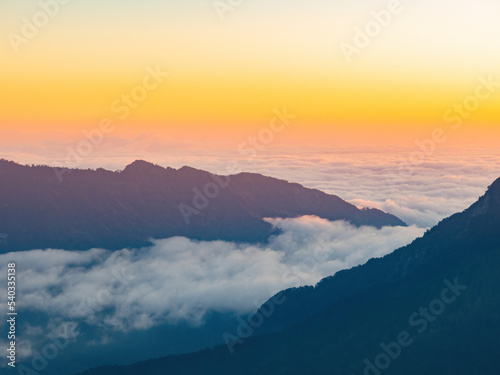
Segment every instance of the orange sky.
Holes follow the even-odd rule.
[[[80,140],[83,131],[97,129],[104,118],[113,122],[112,136],[130,138],[152,133],[158,139],[199,144],[199,148],[230,147],[268,127],[275,109],[286,109],[295,116],[275,142],[298,147],[304,144],[408,144],[431,136],[434,129],[443,128],[451,144],[494,144],[500,134],[500,87],[484,88],[484,79],[500,80],[500,27],[494,15],[500,7],[495,1],[481,0],[473,4],[459,4],[446,0],[438,5],[426,0],[412,5],[402,2],[401,9],[371,42],[349,61],[343,55],[341,43],[353,45],[357,28],[364,29],[373,19],[373,13],[386,11],[388,2],[368,0],[355,5],[342,1],[334,4],[324,1],[307,4],[298,1],[265,3],[260,1],[245,2],[220,19],[210,3],[195,0],[173,5],[150,1],[74,3],[62,6],[36,36],[17,46],[12,45],[12,33],[23,37],[23,17],[31,18],[41,9],[36,1],[9,4],[0,17],[4,38],[1,42],[0,79],[0,144],[14,144],[21,141]],[[156,81],[149,70],[158,68],[171,74]],[[140,103],[124,97],[142,95]],[[460,129],[452,130],[457,121],[463,123]],[[460,113],[454,105],[465,105]]]

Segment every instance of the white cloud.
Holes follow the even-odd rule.
[[[114,252],[102,249],[78,252],[59,250],[38,250],[0,255],[0,266],[13,261],[17,263],[18,277],[18,307],[20,311],[40,311],[49,314],[51,319],[59,321],[81,321],[118,330],[146,329],[158,324],[186,321],[192,324],[200,324],[206,311],[247,313],[252,311],[279,290],[289,287],[315,283],[324,277],[365,262],[370,258],[382,256],[422,235],[424,230],[414,227],[386,227],[379,230],[371,227],[356,228],[342,221],[331,222],[315,217],[306,216],[294,219],[267,219],[281,229],[282,233],[272,238],[268,245],[237,244],[223,241],[199,242],[180,237],[154,241],[154,246],[140,249],[126,249]],[[0,304],[6,305],[5,296],[0,296]]]
[[[167,167],[179,168],[186,165],[220,174],[227,174],[228,167],[236,160],[243,171],[259,173],[295,182],[336,195],[356,205],[380,208],[397,216],[409,224],[415,224],[423,228],[435,225],[442,219],[470,206],[500,174],[500,153],[498,149],[472,147],[459,149],[442,147],[423,159],[421,164],[400,168],[418,147],[344,147],[334,146],[328,149],[303,146],[301,150],[280,148],[276,145],[260,151],[255,157],[240,156],[235,146],[233,151],[209,151],[199,152],[184,145],[164,144],[151,135],[144,135],[133,140],[113,139],[82,162],[81,168],[105,167],[114,170],[122,169],[136,159],[142,159]],[[32,163],[34,159],[41,163],[64,165],[65,143],[61,142],[57,148],[52,144],[39,144],[40,150],[30,144],[29,149],[35,154],[23,154],[24,147],[6,145],[3,149],[4,157],[21,162]],[[165,149],[169,150],[168,154],[163,153]]]

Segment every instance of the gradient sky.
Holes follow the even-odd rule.
[[[387,1],[351,1],[245,0],[221,21],[210,0],[169,1],[151,0],[73,1],[60,7],[58,14],[16,53],[9,42],[9,33],[22,34],[23,17],[31,18],[40,8],[38,1],[3,2],[0,14],[0,88],[0,145],[53,140],[64,142],[81,139],[82,131],[96,128],[102,118],[112,118],[117,126],[112,136],[132,138],[151,133],[158,139],[175,140],[205,147],[232,147],[267,126],[275,108],[286,108],[298,116],[279,140],[296,148],[304,144],[409,144],[428,135],[438,126],[450,132],[451,124],[443,121],[443,114],[475,92],[479,77],[500,76],[500,3],[492,0],[465,2],[442,0],[401,1],[402,9],[371,43],[348,63],[341,51],[341,42],[353,43],[356,27],[362,28],[372,19],[371,12],[387,8]],[[500,134],[500,91],[499,87],[488,100],[483,101],[452,139],[456,143],[495,144]],[[142,81],[148,67],[158,65],[171,74],[159,88],[148,93],[147,99],[124,120],[119,120],[110,105]]]

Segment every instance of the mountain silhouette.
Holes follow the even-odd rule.
[[[500,373],[500,358],[497,353],[500,341],[500,179],[492,184],[485,195],[469,208],[444,220],[413,243],[383,257],[325,279],[315,286],[285,290],[262,306],[259,319],[250,320],[259,323],[242,327],[253,332],[253,337],[244,338],[233,333],[235,340],[224,345],[192,354],[166,357],[121,367],[110,366],[87,371],[84,375],[127,375],[137,373],[183,375],[208,374],[227,375],[231,374],[342,375],[348,374],[381,375],[419,374],[460,375],[496,375]],[[278,297],[280,304],[274,303]]]
[[[142,161],[135,161],[122,171],[63,169],[40,166],[24,166],[8,161],[0,160],[0,252],[18,251],[42,248],[57,248],[73,250],[83,250],[98,247],[114,250],[129,247],[149,246],[151,238],[162,238],[181,236],[199,240],[224,240],[242,242],[265,242],[275,230],[264,218],[269,217],[289,218],[304,215],[314,215],[331,220],[343,219],[357,226],[368,225],[377,227],[406,225],[399,218],[376,209],[359,209],[337,197],[293,183],[256,174],[244,173],[231,176],[217,176],[208,172],[188,167],[178,169],[166,168]]]

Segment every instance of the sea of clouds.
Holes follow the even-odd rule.
[[[380,257],[422,235],[424,230],[416,226],[375,228],[371,227],[357,228],[343,221],[332,222],[315,217],[307,216],[294,219],[268,219],[283,232],[273,237],[267,245],[239,244],[221,241],[200,242],[181,237],[155,240],[153,246],[139,249],[125,249],[113,252],[103,249],[93,249],[88,251],[36,250],[0,255],[0,268],[5,269],[8,262],[16,262],[18,266],[18,311],[44,312],[56,321],[84,321],[88,324],[103,325],[114,330],[122,331],[148,329],[158,324],[185,322],[195,325],[203,323],[204,316],[208,311],[250,313],[281,289],[304,285],[313,285],[323,278],[344,269],[359,265],[374,257]],[[0,305],[7,306],[6,296],[0,295]]]
[[[83,159],[78,168],[104,168],[119,171],[135,160],[142,159],[166,167],[179,168],[186,165],[224,175],[234,168],[235,161],[241,171],[258,173],[283,179],[334,194],[360,207],[375,207],[395,215],[408,223],[424,228],[432,227],[444,218],[463,210],[476,201],[493,181],[500,177],[500,149],[488,147],[464,147],[440,145],[434,151],[424,153],[416,145],[385,147],[366,146],[346,147],[341,146],[323,147],[314,146],[289,149],[273,144],[269,145],[250,156],[241,154],[234,144],[234,150],[201,152],[181,143],[164,144],[150,134],[144,134],[132,140],[110,137],[105,144]],[[66,166],[65,143],[48,144],[3,146],[3,156],[11,160],[28,163],[37,160],[48,165]]]
[[[5,269],[8,262],[16,261],[18,265],[18,309],[28,313],[43,313],[50,317],[47,322],[30,325],[23,333],[23,345],[19,347],[19,358],[31,356],[31,337],[41,337],[62,327],[70,327],[70,332],[77,332],[81,323],[118,332],[147,330],[163,324],[187,323],[195,326],[202,325],[208,311],[243,314],[254,312],[260,304],[282,289],[304,285],[313,285],[323,278],[344,269],[365,263],[369,258],[382,256],[422,235],[425,230],[451,214],[461,211],[474,202],[500,174],[500,154],[498,150],[475,149],[458,151],[442,149],[408,168],[408,158],[413,148],[347,148],[335,147],[321,151],[304,148],[301,153],[261,151],[256,157],[249,158],[234,154],[185,154],[173,151],[167,156],[153,150],[135,155],[124,144],[121,151],[97,153],[85,160],[81,167],[103,167],[117,171],[136,159],[144,159],[161,165],[177,168],[188,165],[223,175],[237,161],[242,171],[254,172],[295,182],[336,195],[360,207],[376,207],[396,215],[408,223],[410,227],[356,228],[342,221],[332,222],[314,217],[267,219],[282,231],[265,245],[248,245],[221,241],[201,242],[179,237],[154,240],[153,246],[139,249],[125,249],[113,252],[105,249],[93,249],[82,252],[46,249],[0,255],[0,268]],[[13,153],[8,159],[23,162],[23,154]],[[6,295],[0,295],[0,306],[6,306]],[[6,341],[0,338],[0,348],[5,347]],[[6,322],[1,321],[0,329],[4,331]],[[27,163],[33,156],[25,154]]]
[[[422,158],[411,158],[421,151],[416,147],[333,147],[329,149],[308,149],[304,147],[300,152],[292,151],[261,151],[256,157],[235,157],[242,171],[259,173],[299,183],[307,187],[314,188],[336,195],[359,207],[374,207],[395,215],[410,225],[416,225],[422,228],[430,228],[443,219],[467,208],[483,195],[490,184],[500,177],[500,149],[474,148],[441,148]],[[198,158],[191,156],[190,165],[221,174],[227,174],[228,158],[214,154],[212,157]],[[166,158],[158,158],[158,164],[177,167],[185,164],[185,159],[170,156]]]

